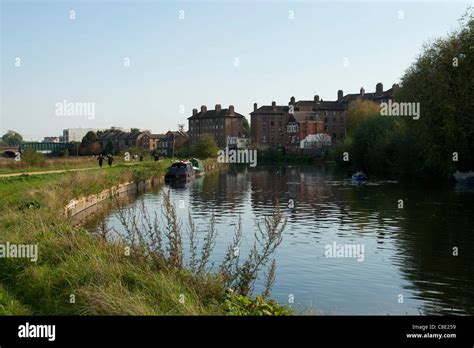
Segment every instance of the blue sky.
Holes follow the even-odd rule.
[[[85,127],[100,128],[115,126],[145,128],[159,134],[177,128],[177,123],[186,123],[193,110],[204,104],[211,108],[218,102],[224,107],[233,104],[238,112],[248,117],[254,103],[269,104],[274,100],[279,104],[287,104],[291,96],[301,99],[312,99],[316,93],[325,100],[335,100],[339,88],[346,93],[357,93],[362,85],[366,91],[374,91],[376,82],[383,82],[385,90],[397,82],[405,70],[414,60],[424,43],[458,28],[458,20],[467,9],[470,1],[411,2],[343,1],[235,1],[231,2],[215,1],[15,1],[3,0],[1,6],[1,103],[0,134],[11,128],[19,132],[27,139],[41,140],[45,136],[61,135],[63,128]],[[95,117],[55,115],[55,104],[62,101],[95,103]],[[21,58],[21,67],[15,66],[16,57]],[[71,9],[75,11],[75,20],[69,18]],[[130,58],[130,67],[123,65],[126,58]],[[350,64],[343,65],[345,56]]]

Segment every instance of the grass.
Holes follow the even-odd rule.
[[[132,250],[127,253],[127,245],[119,241],[112,243],[90,233],[81,227],[74,227],[62,213],[64,205],[73,198],[89,195],[123,182],[163,175],[170,161],[165,160],[158,162],[145,162],[132,166],[119,165],[96,170],[34,176],[23,176],[0,179],[0,243],[38,244],[38,262],[11,258],[0,259],[0,315],[186,315],[253,314],[244,308],[234,309],[234,303],[224,291],[224,282],[220,277],[207,274],[197,276],[184,269],[178,269],[165,263],[158,268],[148,258]],[[272,313],[270,306],[265,313]],[[283,313],[278,309],[275,314]]]

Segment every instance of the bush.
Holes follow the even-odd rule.
[[[191,152],[193,156],[203,159],[209,158],[213,158],[217,157],[217,154],[219,149],[217,144],[215,140],[212,136],[208,134],[203,134],[199,139],[196,145],[194,145]]]
[[[245,316],[249,315],[258,316],[285,316],[292,315],[292,310],[288,307],[279,305],[278,303],[272,300],[267,300],[261,296],[257,296],[255,300],[252,299],[247,296],[240,295],[226,294],[226,298],[223,305],[225,313],[228,315],[239,316]]]
[[[45,160],[44,155],[41,154],[32,149],[26,149],[22,154],[21,159],[23,162],[30,166],[35,166],[40,167],[44,165],[45,164]]]

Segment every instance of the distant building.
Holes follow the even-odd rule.
[[[55,143],[59,143],[60,141],[60,137],[44,137],[43,141],[41,142]]]
[[[162,142],[162,140],[167,136],[164,134],[150,134],[149,143],[149,147],[150,151],[159,150],[160,150]]]
[[[251,114],[251,138],[252,146],[258,149],[281,148],[285,146],[287,139],[286,127],[290,116],[290,110],[289,106],[277,106],[275,101],[273,101],[270,106],[263,106],[257,109],[257,103],[254,104],[254,110]]]
[[[195,145],[203,134],[208,134],[214,137],[217,144],[220,148],[224,148],[226,146],[228,137],[242,137],[244,134],[244,126],[243,124],[245,117],[240,114],[235,112],[233,105],[230,105],[228,109],[222,109],[220,104],[216,104],[215,109],[209,111],[205,105],[201,106],[200,113],[197,109],[193,109],[193,113],[191,117],[188,118],[189,126],[189,138],[190,146]]]
[[[81,142],[84,136],[90,131],[96,132],[100,129],[88,128],[69,128],[63,130],[63,134],[60,138],[60,142]]]
[[[150,147],[150,143],[151,133],[148,131],[129,132],[125,132],[118,130],[108,130],[98,133],[98,140],[101,146],[101,151],[106,151],[110,146],[113,148],[113,152],[117,153],[128,148],[134,147],[138,147],[142,148],[147,151],[153,150]]]
[[[181,131],[168,131],[165,135],[160,141],[160,147],[161,153],[169,157],[173,157],[178,151],[188,147],[189,145],[189,136],[187,132]]]
[[[269,105],[258,107],[255,102],[254,109],[251,113],[251,145],[258,149],[284,149],[290,152],[300,152],[300,142],[309,135],[323,133],[329,135],[333,144],[345,138],[346,134],[346,113],[349,103],[358,99],[368,100],[378,103],[385,102],[393,98],[393,92],[397,86],[393,85],[391,89],[384,91],[382,83],[377,83],[375,92],[366,93],[362,87],[359,94],[348,94],[344,96],[343,91],[339,89],[336,101],[323,101],[317,94],[313,100],[303,100],[297,101],[292,96],[288,105],[278,106],[274,101]]]

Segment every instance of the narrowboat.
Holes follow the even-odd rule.
[[[177,161],[172,164],[168,169],[167,173],[165,176],[165,181],[178,180],[185,180],[193,178],[195,174],[192,164],[190,161]]]
[[[196,176],[199,176],[204,174],[205,170],[204,166],[201,161],[195,158],[191,158],[190,161],[192,165]]]

